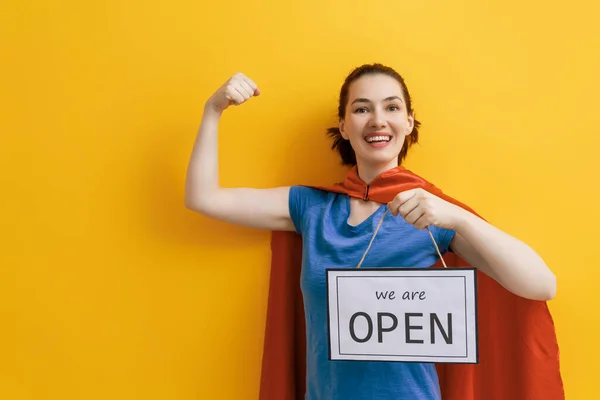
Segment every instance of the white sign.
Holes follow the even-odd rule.
[[[329,360],[393,361],[478,364],[476,272],[474,268],[423,269],[411,268],[383,268],[339,269],[326,269],[329,322]]]

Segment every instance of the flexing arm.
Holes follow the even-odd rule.
[[[269,189],[237,188],[220,188],[219,183],[218,158],[218,125],[223,112],[231,105],[240,105],[252,97],[261,94],[254,82],[239,72],[230,79],[209,98],[205,105],[201,125],[193,148],[186,175],[185,198],[185,206],[192,210],[213,218],[239,225],[270,230],[295,230],[288,209],[289,186]]]

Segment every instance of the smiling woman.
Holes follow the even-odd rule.
[[[356,125],[362,124],[365,135],[365,139],[370,136],[386,130],[375,127],[364,127],[369,118],[380,119],[372,122],[381,124],[383,118],[393,123],[385,134],[390,140],[395,139],[392,148],[397,151],[397,165],[401,165],[407,154],[409,148],[418,141],[420,122],[415,117],[410,94],[403,78],[392,68],[379,64],[361,66],[350,73],[343,84],[340,93],[338,112],[339,126],[328,129],[329,136],[333,138],[332,148],[338,151],[342,159],[343,164],[351,166],[357,165],[356,152],[354,148],[355,142],[347,133],[346,122]],[[354,92],[364,94],[349,101],[351,85]],[[395,135],[391,131],[392,127],[396,130]],[[347,111],[351,113],[346,119]],[[366,114],[361,116],[355,114]]]
[[[380,398],[440,400],[441,392],[435,366],[430,363],[335,362],[328,359],[327,307],[325,267],[334,259],[341,265],[352,265],[361,258],[363,247],[371,238],[374,226],[380,219],[385,220],[364,267],[407,266],[426,269],[436,263],[438,253],[432,248],[426,227],[433,236],[441,254],[453,251],[518,296],[539,300],[550,300],[555,294],[555,277],[539,256],[530,247],[462,208],[422,188],[400,191],[384,202],[372,201],[368,189],[374,186],[378,189],[395,187],[390,181],[409,174],[401,165],[410,146],[418,141],[418,126],[408,90],[401,76],[391,68],[378,64],[357,67],[346,79],[341,89],[338,112],[339,125],[328,130],[343,163],[352,167],[347,179],[367,190],[358,196],[303,186],[281,187],[269,189],[219,188],[217,130],[221,115],[230,105],[239,105],[261,94],[257,84],[243,74],[234,75],[207,101],[201,126],[189,164],[186,185],[186,207],[208,216],[241,225],[264,229],[295,232],[303,236],[301,285],[306,317],[306,399],[335,398],[369,399]]]
[[[403,91],[407,91],[397,79],[381,73],[364,75],[351,84],[350,96],[362,96],[355,98],[351,97],[344,115],[340,117],[339,128],[339,133],[343,139],[350,142],[351,147],[355,154],[360,176],[370,181],[381,172],[398,166],[406,153],[401,154],[404,147],[408,150],[409,143],[405,139],[413,132],[414,124],[414,111],[408,107],[403,99]]]

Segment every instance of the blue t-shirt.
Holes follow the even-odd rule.
[[[325,268],[353,268],[357,266],[387,206],[383,203],[377,211],[359,225],[353,226],[346,223],[350,213],[350,201],[347,195],[332,193],[302,186],[293,186],[290,191],[289,209],[291,217],[297,232],[303,236],[303,251],[301,283],[305,309],[307,350],[306,400],[409,400],[439,400],[441,396],[435,365],[431,363],[377,362],[367,361],[329,361],[328,356],[328,329],[326,279]],[[401,216],[395,217],[388,212],[361,267],[431,267],[439,258],[427,230],[420,230],[409,224]],[[446,252],[455,231],[429,226],[442,255]]]

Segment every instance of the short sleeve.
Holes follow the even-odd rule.
[[[313,188],[305,186],[291,186],[289,194],[289,213],[297,233],[302,234],[307,222],[310,208],[322,203],[326,196],[326,192]]]
[[[434,237],[441,253],[443,256],[446,252],[451,251],[450,246],[451,241],[454,237],[456,233],[454,230],[445,229],[445,228],[434,227]]]

